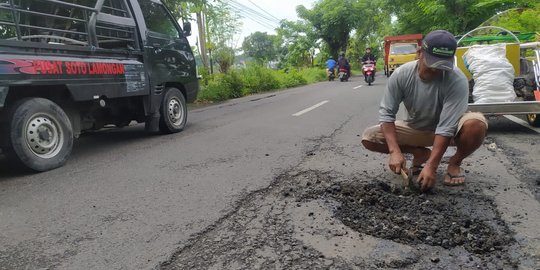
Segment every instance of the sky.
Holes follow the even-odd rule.
[[[297,20],[296,7],[299,5],[303,5],[307,8],[310,9],[315,0],[236,0],[237,2],[262,13],[267,14],[259,9],[259,7],[268,13],[279,19]],[[258,31],[271,33],[275,33],[274,29],[269,29],[259,24],[248,18],[245,18],[242,20],[243,24],[243,29],[242,36],[247,36],[252,33]]]
[[[249,12],[249,8],[257,12],[274,21],[278,21],[283,19],[292,20],[297,20],[296,7],[299,5],[303,5],[308,9],[312,8],[313,4],[317,0],[226,0],[233,5],[241,8],[241,13],[245,13],[242,19],[242,31],[238,38],[237,36],[238,42],[237,47],[241,46],[243,38],[257,31],[266,32],[269,34],[275,34],[274,28],[277,28],[278,24],[270,22],[256,15],[250,15],[254,12]],[[195,45],[198,34],[196,24],[192,22],[192,35],[189,39],[191,46]],[[256,22],[253,18],[254,17],[260,22]],[[238,4],[233,4],[235,2]]]

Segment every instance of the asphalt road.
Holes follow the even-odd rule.
[[[0,269],[148,269],[158,267],[176,254],[213,230],[236,213],[251,195],[279,184],[282,175],[302,167],[349,174],[363,172],[380,175],[385,171],[385,156],[369,154],[359,146],[359,136],[364,128],[376,122],[378,105],[386,79],[379,75],[374,86],[367,86],[358,77],[349,82],[325,82],[278,92],[250,96],[216,105],[190,109],[187,129],[179,134],[163,136],[146,136],[141,125],[86,134],[77,140],[70,161],[63,167],[46,173],[32,174],[10,170],[6,165],[4,157],[0,156]],[[528,254],[539,254],[540,246],[537,232],[540,222],[538,186],[540,182],[537,159],[540,155],[537,133],[506,119],[495,119],[490,122],[489,142],[470,160],[483,164],[469,168],[472,174],[480,178],[479,182],[494,181],[490,185],[505,184],[485,192],[495,197],[503,218],[509,222],[515,221],[517,213],[527,213],[528,218],[511,227],[516,233],[528,266],[534,265],[539,258]],[[338,148],[348,156],[356,157],[354,165],[346,166],[343,157],[323,156],[311,163],[304,162],[330,138],[337,141]],[[503,188],[510,189],[515,192],[503,192]],[[525,187],[513,190],[514,186]]]

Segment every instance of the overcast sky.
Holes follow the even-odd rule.
[[[247,7],[273,20],[277,19],[282,20],[282,19],[297,20],[296,7],[299,5],[304,5],[307,9],[311,8],[313,4],[317,0],[233,0],[242,6]],[[275,34],[274,28],[276,28],[279,24],[269,22],[265,19],[261,18],[244,8],[241,12],[247,12],[249,15],[242,18],[242,31],[239,37],[237,37],[238,41],[237,47],[240,46],[245,36],[247,36],[256,31],[265,32],[269,34]],[[191,45],[195,45],[198,36],[196,23],[192,23],[193,34],[189,39]],[[257,20],[256,22],[253,17]]]

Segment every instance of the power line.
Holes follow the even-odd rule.
[[[269,21],[276,22],[274,23],[278,23],[281,21],[271,15],[269,16],[251,8],[251,7],[245,5],[235,0],[230,0],[230,2],[239,6],[249,12],[257,15]]]
[[[248,13],[239,12],[239,14],[243,17],[248,19],[270,30],[274,30],[275,26],[275,25],[262,21],[261,21],[252,15]],[[238,9],[237,11],[239,11]]]
[[[228,4],[234,6],[242,11],[253,15],[266,21],[271,23],[278,24],[280,23],[280,20],[267,15],[262,13],[247,6],[234,0],[230,0]]]
[[[256,23],[270,30],[274,30],[277,25],[279,25],[279,23],[274,20],[267,17],[254,10],[247,8],[243,5],[235,1],[231,1],[226,3],[226,4],[240,15],[243,17],[247,18]]]
[[[280,19],[274,16],[256,4],[250,0],[247,1],[249,2],[260,10],[263,11],[263,12],[276,20],[281,21]]]

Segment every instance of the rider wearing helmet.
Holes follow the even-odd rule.
[[[372,52],[372,49],[369,47],[365,49],[365,53],[363,57],[362,58],[362,62],[371,61],[376,61],[376,57],[375,56]]]
[[[341,52],[338,60],[338,64],[339,68],[343,67],[344,68],[348,71],[347,72],[348,77],[350,77],[351,74],[350,73],[351,68],[348,60],[345,56],[345,53],[343,52]]]
[[[377,59],[376,57],[372,52],[372,51],[370,47],[368,47],[365,49],[365,53],[363,57],[362,58],[362,64],[364,64],[364,65],[369,61],[373,61],[373,63],[374,65]],[[364,73],[364,75],[366,80],[367,80],[367,78]],[[375,68],[373,71],[375,75]]]

